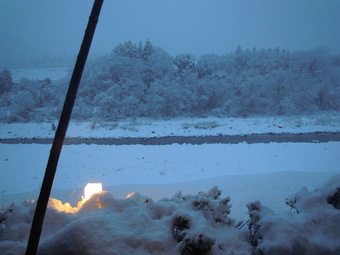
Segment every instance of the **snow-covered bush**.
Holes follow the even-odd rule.
[[[55,199],[51,199],[46,213],[39,249],[39,254],[57,255],[62,254],[115,254],[123,255],[127,254],[192,255],[222,255],[226,254],[247,255],[259,254],[268,255],[284,255],[288,254],[311,255],[318,255],[322,254],[333,255],[340,254],[340,210],[336,208],[339,195],[337,179],[314,191],[309,191],[305,188],[287,198],[287,203],[300,213],[284,212],[276,212],[256,201],[247,204],[250,220],[245,223],[234,224],[235,220],[229,217],[230,210],[229,197],[221,198],[221,191],[216,186],[207,192],[200,192],[195,195],[183,195],[180,191],[172,197],[155,201],[138,193],[132,193],[125,199],[116,199],[110,192],[103,192],[93,195],[89,200],[80,202],[77,207],[73,208],[68,204]],[[0,254],[24,254],[35,205],[32,201],[27,201],[16,206],[12,205],[3,209],[0,218],[1,229],[0,234]],[[248,230],[244,227],[248,223]]]
[[[339,238],[340,228],[340,211],[334,207],[332,202],[336,200],[338,190],[333,186],[326,189],[319,189],[314,191],[310,191],[306,188],[302,188],[298,193],[294,194],[287,198],[286,203],[292,208],[294,213],[284,214],[286,213],[276,213],[270,209],[264,206],[258,201],[247,204],[249,212],[250,220],[249,225],[249,238],[250,242],[255,248],[256,254],[269,254],[282,255],[287,254],[314,255],[321,254],[340,254],[340,242]]]
[[[115,199],[112,194],[105,192],[95,194],[87,201],[78,205],[78,208],[73,208],[68,204],[62,204],[59,200],[51,199],[46,214],[39,250],[39,254],[153,254],[250,254],[252,247],[248,244],[245,231],[240,231],[233,226],[233,220],[228,217],[230,207],[228,203],[229,199],[220,199],[221,191],[216,187],[206,193],[201,192],[197,195],[188,195],[184,196],[180,193],[175,194],[171,199],[163,199],[156,202],[137,193],[132,193],[125,199]],[[35,203],[26,203],[16,206],[12,206],[11,213],[8,208],[0,219],[4,227],[0,237],[0,254],[23,254],[27,240]]]
[[[0,71],[0,94],[2,94],[11,90],[13,85],[13,82],[11,72],[7,69],[2,69],[4,70]]]
[[[327,202],[332,205],[337,209],[340,209],[340,187],[337,187],[335,192],[334,193],[334,194],[328,196],[327,198]]]

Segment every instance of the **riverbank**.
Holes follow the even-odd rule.
[[[340,132],[340,112],[334,112],[316,115],[304,116],[287,116],[265,117],[233,118],[220,118],[216,117],[198,118],[149,119],[145,118],[128,119],[114,122],[103,122],[95,120],[91,120],[84,122],[71,121],[66,134],[68,138],[144,138],[171,137],[212,136],[231,136],[257,134],[294,134],[324,132],[325,133],[335,133]],[[58,121],[47,121],[40,123],[0,123],[0,139],[18,139],[23,138],[38,139],[53,138]]]
[[[170,136],[162,137],[140,138],[72,138],[67,138],[63,141],[65,145],[75,145],[84,144],[88,145],[92,144],[101,145],[157,145],[184,144],[200,145],[205,144],[231,144],[246,143],[248,144],[265,143],[323,143],[333,141],[340,141],[340,132],[335,133],[327,132],[316,132],[314,133],[302,133],[296,134],[284,133],[278,134],[272,133],[241,135],[229,135],[207,136]],[[5,144],[52,144],[53,140],[52,138],[10,138],[8,139],[0,139],[0,143]]]

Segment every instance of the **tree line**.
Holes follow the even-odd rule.
[[[108,55],[89,62],[84,72],[72,118],[79,120],[93,119],[111,121],[131,117],[150,117],[154,118],[219,116],[224,117],[243,117],[258,115],[266,115],[270,116],[281,115],[312,114],[324,111],[340,111],[340,54],[332,54],[327,47],[318,47],[314,49],[291,52],[279,48],[271,49],[243,49],[239,46],[235,51],[224,55],[206,54],[197,58],[190,54],[181,54],[173,57],[159,47],[154,47],[148,39],[145,43],[136,44],[129,41],[120,44]],[[19,82],[13,83],[10,72],[5,69],[0,74],[0,122],[48,121],[58,119],[69,81],[69,76],[54,83],[50,79],[40,80],[23,79]]]

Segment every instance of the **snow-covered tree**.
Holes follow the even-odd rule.
[[[139,49],[137,45],[132,43],[131,41],[128,41],[118,45],[113,51],[117,56],[127,57],[132,58],[139,58],[140,56]]]
[[[152,55],[153,51],[153,46],[151,42],[149,41],[151,40],[147,40],[145,44],[143,49],[142,56],[143,60],[145,60],[145,61],[149,59],[150,55]]]
[[[13,85],[13,82],[11,72],[7,69],[3,69],[0,73],[0,94],[2,94],[6,92],[10,91]]]
[[[191,71],[195,70],[196,61],[194,56],[190,54],[182,54],[177,56],[176,56],[174,60],[174,64],[175,64],[177,68],[179,73],[180,73],[185,70],[191,70]]]

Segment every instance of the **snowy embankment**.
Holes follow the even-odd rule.
[[[164,120],[157,120],[145,118],[133,119],[123,121],[111,122],[102,122],[94,120],[87,122],[71,122],[67,132],[67,137],[96,138],[121,138],[125,137],[138,138],[160,137],[173,136],[202,136],[231,135],[242,135],[272,133],[276,134],[285,133],[299,134],[300,133],[325,132],[340,132],[340,113],[334,112],[321,115],[303,116],[262,117],[252,118],[219,118],[215,117],[203,118],[180,118]],[[0,123],[0,139],[15,138],[53,138],[57,122],[35,123],[16,123],[8,124]]]
[[[160,146],[128,145],[119,146],[97,145],[64,145],[51,196],[56,199],[51,201],[46,215],[41,243],[41,254],[237,254],[251,254],[255,251],[269,254],[340,254],[340,211],[336,208],[340,194],[336,195],[336,187],[340,187],[340,141],[326,143],[208,144],[199,145],[179,144]],[[68,137],[143,137],[244,134],[259,133],[277,133],[340,132],[340,114],[322,116],[289,118],[227,119],[212,118],[159,121],[141,119],[112,123],[71,123],[68,133]],[[1,184],[0,205],[8,205],[0,214],[1,231],[0,238],[0,254],[24,254],[34,206],[31,201],[19,204],[27,199],[32,200],[37,198],[51,145],[41,144],[0,144],[0,158]],[[0,138],[40,138],[53,137],[52,123],[40,124],[29,123],[25,124],[0,124]],[[103,193],[76,207],[83,194],[83,188],[87,182],[102,182],[104,189],[111,193]],[[217,189],[208,190],[215,186],[222,190],[222,196]],[[125,199],[131,192],[137,192]],[[18,204],[10,206],[11,202]]]

